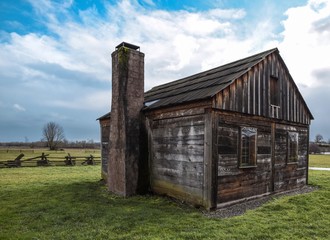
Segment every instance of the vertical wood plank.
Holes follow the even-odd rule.
[[[248,75],[246,74],[244,74],[243,79],[243,91],[242,104],[241,102],[242,106],[242,111],[243,113],[247,113],[248,112],[249,100],[249,96],[248,91],[249,93],[248,85],[249,87],[248,80]]]
[[[278,102],[280,107],[279,112],[279,118],[283,119],[284,118],[283,114],[284,110],[283,106],[284,107],[282,103],[283,101],[282,99],[284,98],[283,91],[283,80],[285,75],[283,71],[283,68],[281,68],[281,73],[278,77],[278,81],[279,91],[278,95],[279,97]]]
[[[270,183],[271,192],[274,192],[275,190],[275,133],[276,127],[275,123],[271,123],[271,185]]]
[[[286,105],[287,101],[287,85],[286,76],[282,76],[281,78],[282,86],[283,86],[282,91],[282,97],[281,101],[282,115],[283,113],[282,118],[285,120],[287,120],[287,103]]]
[[[225,110],[229,110],[229,87],[228,87],[224,89],[223,92],[223,109]]]
[[[307,145],[307,151],[306,155],[307,153],[306,159],[307,163],[306,164],[306,186],[308,183],[309,178],[308,180],[309,171],[308,168],[309,170],[309,148]],[[310,128],[308,125],[307,132],[307,139],[309,142],[310,134]]]
[[[261,106],[260,100],[260,96],[261,98],[260,93],[261,89],[260,84],[260,72],[259,65],[257,65],[256,68],[256,78],[257,88],[256,93],[257,101],[256,106],[257,104],[256,109],[256,114],[258,115],[262,114],[260,112],[260,104]]]
[[[211,115],[212,121],[212,164],[211,168],[212,174],[211,179],[211,208],[216,208],[217,204],[217,200],[218,182],[218,149],[217,145],[218,133],[219,115],[212,111],[212,117]]]
[[[243,91],[243,87],[242,78],[238,78],[237,81],[237,91],[236,98],[235,111],[242,112],[242,103],[243,95],[242,97]]]
[[[217,104],[216,108],[222,109],[223,108],[222,103],[223,105],[222,97],[223,99],[223,95],[221,91],[220,93],[217,94]]]
[[[213,181],[212,176],[213,178],[212,174],[213,158],[212,160],[213,152],[213,138],[212,134],[213,130],[213,119],[212,115],[214,114],[212,110],[213,109],[205,109],[205,121],[204,154],[204,167],[203,194],[203,199],[204,203],[202,204],[207,208],[205,209],[210,209],[215,206],[212,206],[214,197],[212,195],[212,183]]]
[[[236,81],[228,87],[230,87],[229,103],[229,110],[231,110],[235,111],[236,94],[236,89],[237,81]]]
[[[296,95],[294,90],[293,93],[293,121],[296,122]]]
[[[251,105],[252,101],[251,86],[252,83],[251,78],[251,71],[252,70],[248,71],[247,76],[247,91],[248,97],[247,95],[248,101],[248,106],[247,113],[250,114],[251,114]]]
[[[252,97],[253,95],[252,104],[252,110],[251,108],[252,112],[251,112],[254,116],[256,113],[256,90],[255,75],[255,67],[253,67],[252,70],[251,79],[252,77],[252,88],[251,86],[252,92]]]
[[[266,59],[262,62],[263,68],[263,114],[264,116],[268,116],[268,107],[269,109],[268,102],[268,89],[269,76],[267,74],[267,59]]]
[[[264,115],[264,111],[265,97],[265,84],[264,71],[263,62],[261,62],[259,63],[260,69],[259,67],[260,75],[259,73],[260,81],[260,93],[259,91],[260,95],[260,115]]]
[[[266,80],[267,84],[266,95],[267,95],[266,97],[267,101],[266,108],[266,113],[267,115],[265,116],[269,117],[271,116],[270,113],[270,101],[269,101],[271,97],[270,90],[270,84],[271,68],[271,56],[268,56],[267,59],[267,64],[266,75],[267,79]]]
[[[286,103],[285,101],[286,109],[286,113],[287,117],[286,120],[289,120],[290,118],[289,111],[290,107],[289,102],[290,96],[289,87],[289,83],[287,79],[286,80],[286,96],[287,94],[286,99]]]

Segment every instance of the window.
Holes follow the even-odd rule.
[[[277,77],[271,76],[270,79],[270,104],[275,106],[279,106],[279,94],[278,79]]]
[[[255,128],[247,127],[243,127],[242,126],[241,131],[240,157],[240,161],[239,166],[242,167],[247,167],[256,166],[256,153],[257,133],[257,129]]]
[[[288,147],[287,162],[289,163],[293,162],[297,162],[298,160],[298,133],[296,132],[288,132],[287,139]]]

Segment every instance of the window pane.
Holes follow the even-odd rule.
[[[298,160],[298,133],[294,132],[288,132],[288,162],[297,162]]]
[[[257,133],[257,129],[255,128],[243,127],[241,130],[241,154],[240,165],[243,166],[253,166],[255,165],[256,153],[256,145]]]

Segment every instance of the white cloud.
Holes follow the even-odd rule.
[[[111,59],[110,55],[116,45],[123,41],[127,41],[141,46],[141,51],[146,53],[145,62],[145,89],[149,90],[153,86],[211,68],[264,49],[265,42],[272,40],[274,36],[265,33],[271,23],[264,23],[246,36],[241,36],[240,25],[247,13],[242,9],[223,9],[217,8],[206,11],[195,12],[181,11],[167,11],[148,9],[143,8],[134,1],[123,0],[116,5],[106,5],[107,13],[105,18],[101,18],[96,9],[92,8],[79,12],[80,22],[74,21],[69,15],[67,8],[71,5],[73,1],[69,1],[62,5],[44,0],[37,4],[31,1],[36,11],[40,13],[40,18],[44,20],[46,27],[54,33],[50,35],[32,33],[24,35],[12,33],[10,42],[5,45],[0,52],[11,61],[0,60],[0,66],[15,70],[5,74],[16,74],[10,78],[25,80],[28,85],[41,89],[48,82],[53,85],[63,88],[67,81],[74,81],[80,85],[85,84],[84,79],[89,75],[89,85],[93,81],[107,82],[111,81]],[[62,102],[63,107],[68,105],[65,100],[55,98],[54,102]],[[71,103],[71,107],[81,108],[80,104]],[[67,75],[63,76],[64,71]]]
[[[90,110],[94,110],[92,111],[106,109],[105,111],[108,111],[110,105],[111,95],[110,91],[98,91],[100,92],[96,92],[88,94],[82,95],[80,94],[74,95],[67,99],[57,99],[50,101],[46,103],[48,106],[59,107],[66,109]]]
[[[245,17],[246,16],[246,12],[242,9],[223,9],[215,8],[217,9],[212,9],[208,11],[207,10],[207,15],[213,18],[225,19],[229,19],[231,20],[236,19],[240,19]]]
[[[312,123],[311,130],[311,140],[317,134],[323,134],[326,139],[330,137],[330,132],[327,121],[328,117],[328,107],[330,87],[330,64],[329,60],[330,52],[330,0],[310,0],[306,5],[290,9],[286,12],[287,18],[283,23],[284,30],[282,34],[283,40],[279,46],[283,58],[290,71],[290,72],[301,91],[307,102],[315,119]]]
[[[288,18],[282,23],[285,29],[283,33],[283,40],[280,45],[281,54],[284,58],[296,82],[312,87],[316,87],[320,84],[313,72],[330,67],[329,59],[330,51],[330,0],[309,0],[308,5],[289,9],[286,13]]]
[[[216,8],[205,11],[168,11],[144,8],[136,1],[122,0],[113,5],[105,2],[105,13],[101,16],[95,7],[80,11],[76,17],[70,16],[69,7],[73,4],[72,0],[66,1],[62,4],[46,0],[35,1],[29,0],[37,14],[35,18],[46,25],[47,33],[31,33],[23,35],[14,32],[5,36],[10,39],[5,43],[0,43],[0,68],[7,70],[0,72],[1,83],[0,94],[6,101],[10,96],[5,89],[14,89],[16,97],[12,102],[33,101],[41,106],[86,111],[98,110],[107,112],[110,106],[111,89],[105,89],[111,78],[111,53],[120,41],[127,41],[140,46],[145,55],[145,89],[147,90],[154,86],[227,63],[252,54],[278,46],[289,69],[298,86],[306,86],[303,91],[323,85],[329,79],[330,33],[330,0],[311,0],[304,6],[289,9],[286,13],[287,18],[282,24],[284,30],[280,35],[274,31],[279,24],[274,19],[265,17],[271,14],[273,9],[268,9],[266,14],[261,14],[259,19],[255,19],[252,26],[247,10]],[[67,115],[45,107],[44,112],[56,112],[58,117]],[[151,0],[143,0],[147,5],[154,6],[155,2]],[[17,104],[16,110],[25,108]],[[9,87],[9,84],[15,85],[15,88]]]
[[[18,111],[23,111],[23,112],[27,110],[22,106],[16,103],[16,104],[13,105],[13,108]]]

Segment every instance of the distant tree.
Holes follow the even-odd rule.
[[[323,136],[321,134],[317,134],[315,137],[315,142],[317,143],[321,143],[323,139]]]
[[[65,140],[65,137],[63,128],[58,124],[54,122],[48,122],[43,128],[42,135],[43,133],[43,138],[46,142],[47,140],[47,144],[50,150],[55,150],[61,142]]]
[[[317,154],[321,152],[320,148],[317,144],[313,143],[310,143],[309,148],[309,152],[312,154]]]

